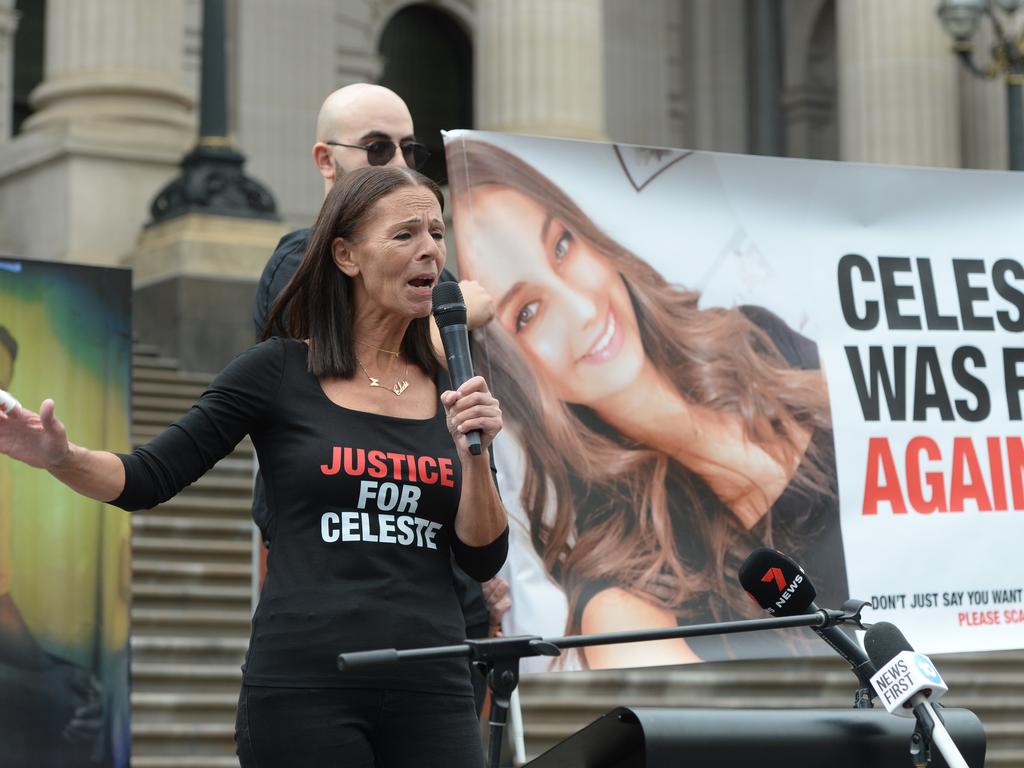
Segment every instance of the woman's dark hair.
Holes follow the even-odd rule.
[[[357,370],[353,333],[353,280],[339,269],[333,260],[332,245],[337,237],[355,243],[372,217],[377,203],[398,189],[409,187],[425,187],[434,195],[443,209],[443,195],[436,183],[414,170],[391,166],[363,168],[347,173],[335,182],[326,198],[310,236],[302,262],[291,280],[275,301],[261,335],[262,341],[276,334],[298,339],[309,339],[309,369],[314,375],[350,378]],[[401,344],[401,350],[408,360],[432,377],[439,371],[439,363],[430,338],[429,316],[412,320]]]
[[[741,560],[755,545],[772,544],[770,511],[760,538],[743,526],[710,491],[702,478],[664,453],[625,439],[587,408],[558,401],[534,375],[512,336],[494,322],[478,333],[490,359],[489,384],[501,402],[509,429],[529,429],[529,441],[523,441],[525,468],[521,504],[529,519],[531,539],[549,571],[561,582],[569,601],[568,632],[580,632],[580,604],[594,584],[617,585],[652,600],[658,595],[657,602],[687,621],[760,615],[738,588],[736,574]],[[451,169],[450,180],[455,222],[469,215],[473,189],[490,186],[517,190],[533,200],[606,257],[624,281],[634,307],[647,356],[687,401],[738,417],[746,438],[784,466],[800,465],[790,484],[805,498],[834,497],[831,450],[813,440],[805,447],[794,438],[801,431],[831,430],[826,384],[820,371],[795,369],[787,363],[768,334],[739,308],[698,308],[699,293],[668,283],[656,270],[601,231],[559,187],[518,157],[485,142],[461,140],[445,146]],[[805,533],[820,520],[787,521],[785,529]],[[680,552],[680,525],[691,538]]]

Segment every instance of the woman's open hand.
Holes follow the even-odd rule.
[[[19,405],[6,412],[0,412],[0,453],[38,468],[49,470],[59,466],[67,457],[70,449],[64,425],[55,417],[55,405],[53,400],[47,399],[41,404],[39,414]]]
[[[448,428],[458,449],[461,461],[465,462],[470,456],[465,434],[474,429],[481,430],[481,455],[485,455],[486,450],[502,427],[502,417],[499,403],[490,392],[484,379],[475,375],[455,391],[450,390],[443,393],[441,399],[446,411]]]

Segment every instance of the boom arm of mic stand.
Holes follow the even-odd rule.
[[[794,616],[712,623],[651,630],[612,632],[544,639],[538,636],[501,637],[467,641],[461,644],[404,650],[384,649],[338,654],[336,664],[342,672],[362,667],[386,665],[404,661],[423,661],[447,658],[468,658],[486,671],[491,697],[489,753],[488,766],[497,768],[500,761],[504,725],[507,719],[509,699],[519,680],[519,660],[524,657],[560,655],[561,649],[644,641],[672,639],[795,627],[829,627],[854,618],[849,612],[820,609],[812,613]]]

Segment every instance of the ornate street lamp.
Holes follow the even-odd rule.
[[[245,158],[233,145],[228,130],[226,86],[225,33],[225,0],[203,0],[199,139],[197,145],[182,159],[180,175],[161,190],[151,204],[151,220],[147,227],[190,213],[208,214],[239,218],[279,220],[273,195],[262,185],[244,173]]]
[[[1024,33],[1012,33],[1016,13],[1024,4],[1024,0],[940,0],[937,13],[945,29],[954,39],[953,50],[971,73],[981,78],[992,79],[1003,74],[1007,87],[1007,105],[1009,164],[1011,170],[1024,170],[1024,68]],[[990,52],[992,61],[983,68],[974,62],[972,40],[983,18],[987,18],[993,30],[995,40]]]

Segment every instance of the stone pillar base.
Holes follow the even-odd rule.
[[[6,143],[0,142],[0,250],[26,258],[108,265],[117,265],[121,256],[132,248],[148,215],[149,202],[177,171],[181,157],[195,137],[189,132],[179,131],[172,137],[164,128],[84,122],[67,124],[48,130],[23,133]]]
[[[220,370],[241,351],[254,344],[255,334],[251,311],[257,280],[191,276],[183,275],[161,280],[133,291],[133,333],[139,341],[156,346],[163,355],[178,359],[183,370],[214,373]]]
[[[180,217],[143,230],[136,249],[124,258],[125,265],[133,268],[134,298],[134,331],[139,340],[154,345],[165,355],[177,358],[184,369],[203,372],[218,372],[236,355],[254,342],[255,330],[252,319],[252,305],[260,273],[285,229],[279,223],[195,214]]]
[[[267,220],[247,219],[201,214],[188,214],[145,228],[140,235],[136,248],[124,258],[124,264],[133,269],[133,284],[137,288],[175,276],[182,275],[256,280],[286,229],[281,223]]]

